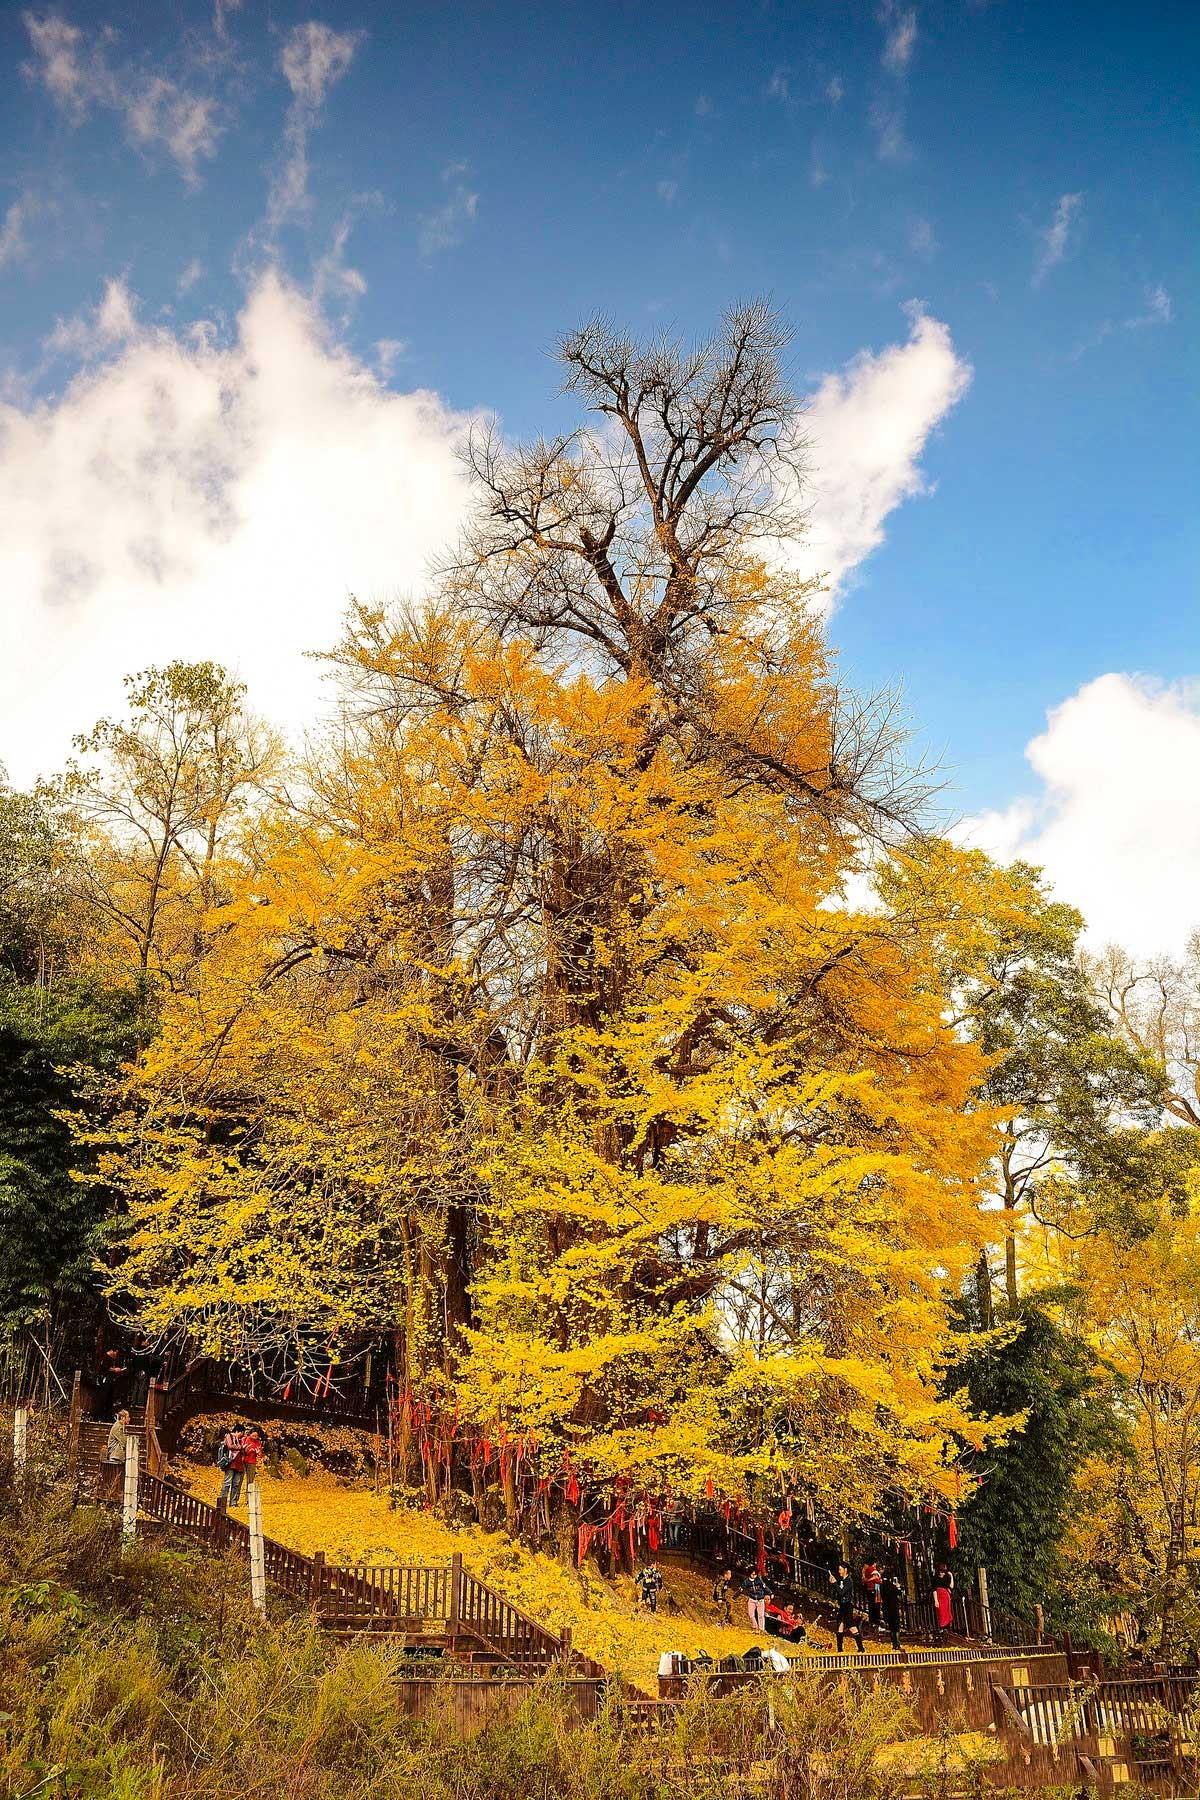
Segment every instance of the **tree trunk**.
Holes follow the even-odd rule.
[[[579,1507],[570,1502],[563,1496],[559,1496],[553,1521],[553,1533],[556,1557],[563,1566],[571,1569],[575,1567],[578,1539]]]
[[[1015,1313],[1018,1304],[1016,1230],[1016,1209],[1011,1198],[1005,1197],[1005,1283],[1007,1303],[1010,1313]]]
[[[991,1275],[986,1248],[980,1251],[976,1271],[976,1286],[977,1304],[981,1328],[989,1331],[994,1326],[994,1311]]]

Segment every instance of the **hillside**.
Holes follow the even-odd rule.
[[[630,1577],[602,1578],[591,1567],[585,1572],[568,1570],[552,1558],[515,1545],[504,1533],[487,1533],[473,1527],[455,1528],[423,1510],[390,1507],[387,1498],[366,1487],[352,1485],[322,1469],[299,1475],[285,1464],[279,1477],[263,1474],[263,1526],[268,1535],[308,1555],[322,1549],[330,1561],[344,1564],[436,1560],[460,1552],[465,1566],[556,1631],[570,1626],[576,1648],[652,1693],[660,1654],[667,1649],[694,1654],[705,1650],[716,1659],[775,1642],[739,1625],[723,1626],[715,1623],[710,1574],[669,1555],[659,1557],[666,1582],[656,1617],[638,1609]],[[221,1480],[216,1467],[181,1461],[177,1471],[197,1495],[214,1501]],[[816,1625],[809,1630],[810,1641],[822,1650],[834,1647],[828,1633]],[[735,1600],[735,1622],[745,1608]]]

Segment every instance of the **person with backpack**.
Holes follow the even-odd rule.
[[[768,1587],[761,1573],[755,1570],[744,1585],[749,1619],[752,1629],[762,1633],[766,1631],[765,1608],[768,1595]]]
[[[726,1567],[714,1583],[712,1591],[713,1602],[718,1611],[720,1622],[726,1625],[732,1624],[732,1612],[731,1607],[733,1588],[733,1570]]]
[[[637,1596],[648,1613],[658,1613],[658,1594],[662,1588],[662,1572],[655,1561],[650,1563],[647,1569],[637,1571]]]
[[[223,1478],[217,1501],[218,1506],[240,1504],[244,1475],[244,1465],[242,1461],[243,1435],[239,1427],[230,1425],[219,1441],[216,1456],[217,1467],[223,1472]]]
[[[831,1574],[830,1581],[834,1588],[834,1596],[837,1609],[835,1631],[837,1650],[839,1654],[843,1651],[845,1635],[848,1631],[854,1640],[860,1655],[866,1655],[861,1628],[857,1616],[855,1584],[845,1561],[839,1563],[836,1576]]]

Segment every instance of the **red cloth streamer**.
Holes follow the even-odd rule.
[[[577,1505],[581,1495],[580,1484],[572,1471],[566,1489],[566,1497],[569,1504]]]
[[[711,1499],[715,1496],[715,1486],[713,1478],[710,1474],[706,1480],[704,1490],[705,1496]]]
[[[948,1538],[950,1550],[957,1549],[959,1539],[958,1529],[955,1514],[950,1514],[948,1520]]]

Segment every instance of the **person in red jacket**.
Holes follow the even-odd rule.
[[[250,1426],[243,1436],[240,1453],[241,1466],[247,1486],[257,1478],[257,1471],[262,1459],[264,1444],[261,1433],[256,1426]]]

